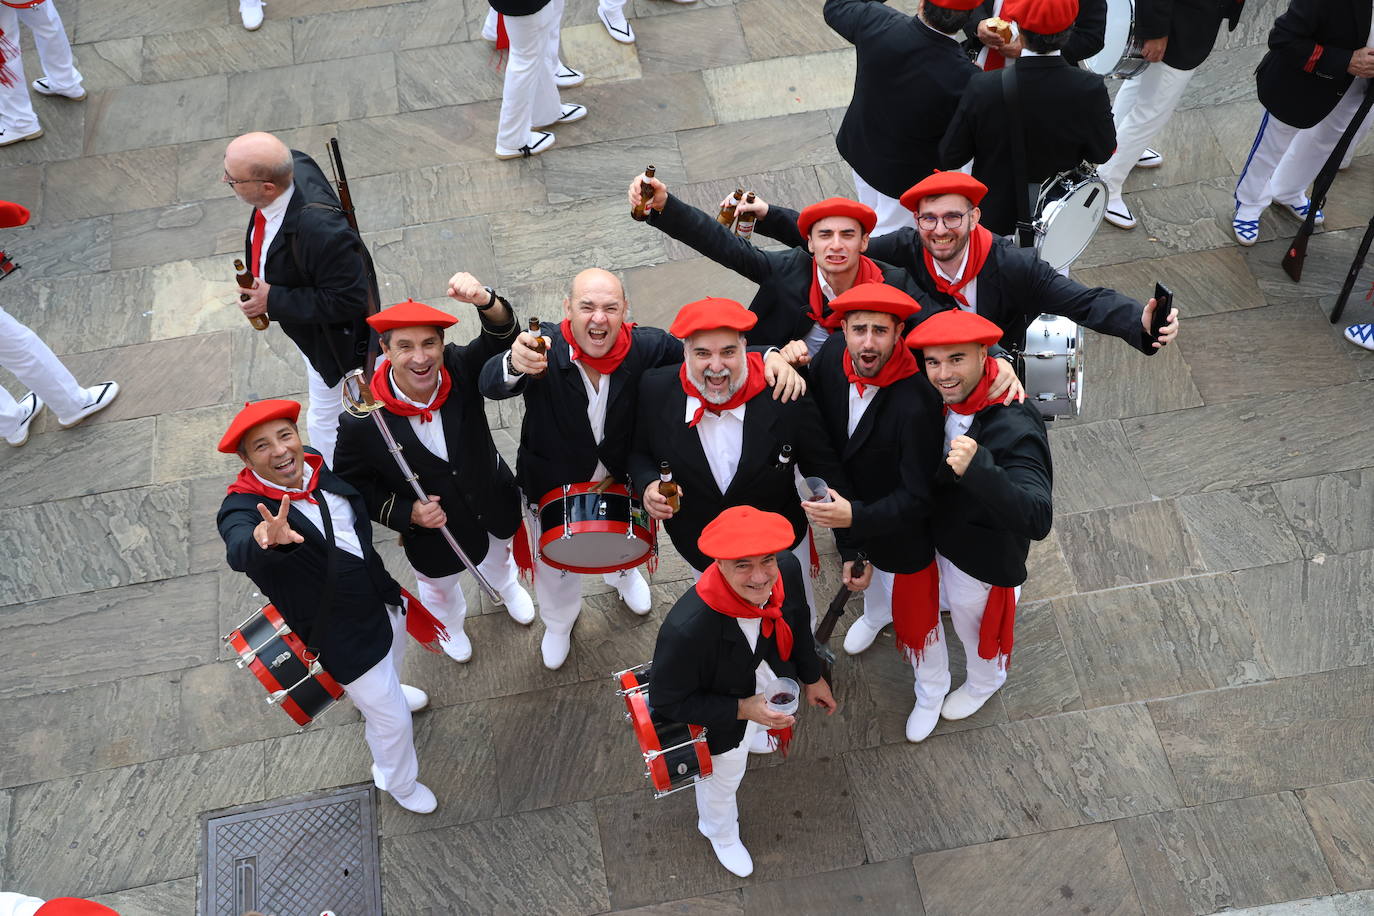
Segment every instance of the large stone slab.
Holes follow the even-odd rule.
[[[88,42],[154,33],[178,32],[199,28],[207,22],[219,22],[227,19],[227,11],[215,0],[152,0],[132,10],[126,9],[125,5],[111,0],[90,0],[73,6],[72,22],[68,24],[76,42]]]
[[[698,2],[680,12],[639,20],[634,23],[637,53],[643,74],[652,74],[689,71],[733,64],[749,56],[749,52],[735,7],[710,8]]]
[[[1374,769],[1374,752],[1363,736],[1374,724],[1368,698],[1374,686],[1374,672],[1367,666],[1301,676],[1237,689],[1165,700],[1149,704],[1150,713],[1185,801],[1188,805],[1364,778]]]
[[[623,198],[630,181],[648,165],[654,165],[661,180],[670,181],[685,174],[676,136],[670,134],[643,137],[563,148],[556,147],[539,157],[543,171],[543,184],[547,188],[549,203],[558,204],[590,198]]]
[[[574,100],[587,106],[590,113],[586,119],[572,124],[559,126],[556,137],[559,147],[660,134],[710,125],[716,122],[702,74],[697,72],[646,75],[642,79],[587,86],[578,89]],[[614,117],[598,117],[596,112],[616,112]],[[494,138],[495,122],[493,118],[492,133]]]
[[[1046,716],[1081,709],[1084,705],[1071,661],[1057,623],[1052,602],[1031,603],[1018,601],[1014,654],[1016,667],[998,694],[1008,721]]]
[[[1084,421],[1113,420],[1172,411],[1201,405],[1203,401],[1191,379],[1191,371],[1180,347],[1171,345],[1146,356],[1120,339],[1088,331],[1085,335],[1082,356],[1085,362],[1082,403],[1080,419]]]
[[[129,85],[141,79],[143,64],[143,36],[137,36],[99,41],[82,45],[77,52],[84,85],[88,92],[100,91],[117,86]]]
[[[175,725],[181,752],[199,752],[294,734],[301,729],[279,707],[267,704],[264,687],[251,672],[227,661],[221,661],[181,671],[176,691],[181,718]],[[322,723],[332,726],[356,721],[358,717],[351,704],[344,702],[320,719]],[[241,613],[240,620],[249,615]]]
[[[195,875],[170,881],[97,896],[90,899],[114,909],[123,916],[179,916],[194,911],[197,904],[197,880]]]
[[[232,102],[227,80],[222,74],[175,81],[120,87],[89,97],[87,101],[87,152],[101,154],[202,140],[225,135],[225,118]]]
[[[489,217],[451,219],[399,230],[387,230],[366,234],[365,238],[374,260],[381,297],[386,302],[399,302],[409,297],[423,302],[440,303],[444,301],[448,279],[459,270],[468,271],[494,287],[507,283],[493,254],[492,228]]]
[[[43,221],[44,207],[43,186],[44,164],[37,163],[25,165],[16,165],[0,170],[0,198],[19,204],[30,210],[30,225],[40,225]]]
[[[1051,440],[1054,458],[1055,510],[1062,515],[1148,500],[1150,494],[1118,420],[1109,420],[1064,427],[1053,426]]]
[[[1334,892],[1336,888],[1323,861],[1299,802],[1290,792],[1165,812],[1122,821],[1115,825],[1142,904],[1147,914],[1211,913],[1220,908],[1260,904]]]
[[[468,38],[465,18],[455,14],[450,4],[435,2],[410,3],[402,15],[384,6],[340,11],[335,13],[297,18],[292,25],[292,43],[296,63],[301,63],[357,57],[384,51],[399,50],[430,45],[448,45]]]
[[[900,912],[912,916],[923,916],[922,897],[911,862],[907,858],[759,884],[744,886],[744,914],[811,913],[883,914]]]
[[[852,93],[855,60],[853,50],[847,49],[755,61],[702,71],[716,121],[720,123],[744,121],[800,112],[832,108],[847,105]]]
[[[153,454],[150,446],[154,423],[152,417],[124,422],[62,430],[32,436],[22,451],[8,455],[6,466],[7,485],[0,494],[0,506],[6,509],[93,494],[146,486],[151,483]],[[34,534],[23,520],[10,520],[9,538],[19,537],[22,531]],[[6,562],[18,563],[22,554],[13,553]],[[31,587],[15,581],[9,589]],[[60,522],[66,526],[72,521],[64,516]],[[91,523],[103,523],[105,519],[92,519]],[[48,540],[46,531],[40,542]]]
[[[339,140],[348,157],[346,162],[350,178],[387,173],[396,170],[493,158],[499,109],[499,103],[488,101],[467,105],[346,121],[338,126]],[[407,141],[398,145],[394,139],[400,135]]]
[[[719,125],[678,132],[677,137],[688,181],[697,182],[730,176],[769,172],[785,168],[814,166],[818,163],[836,162],[839,158],[827,115],[822,111],[807,111],[777,117]],[[798,188],[775,200],[780,204],[799,209],[812,202],[804,189]],[[664,172],[659,176],[672,185],[671,173]]]
[[[228,77],[228,103],[224,115],[230,134],[253,130],[271,130],[393,114],[399,110],[394,55],[377,54],[364,57],[325,61],[235,74]],[[269,96],[275,102],[264,110],[260,100]],[[295,86],[295,91],[285,94],[279,91],[283,85]]]
[[[91,152],[85,145],[90,103],[68,104],[66,100],[39,99],[35,106],[35,112],[40,114],[43,137],[0,149],[0,167],[28,165],[76,158]]]
[[[383,843],[384,904],[388,912],[404,913],[481,912],[516,912],[572,914],[595,914],[610,908],[595,812],[588,802],[388,839]]]
[[[493,65],[494,53],[492,44],[480,40],[455,44],[444,43],[436,46],[399,51],[395,54],[397,89],[400,111],[411,111],[458,105],[502,97],[503,75]]]
[[[205,257],[218,254],[223,255],[224,272],[232,280],[232,255],[242,252],[244,205],[234,198],[218,198],[210,200],[175,204],[162,208],[121,213],[114,216],[111,265],[116,269],[162,264],[173,261]]]
[[[741,916],[745,913],[742,888],[712,894],[614,911],[619,916]]]
[[[1155,282],[1164,283],[1174,294],[1174,303],[1181,316],[1188,318],[1262,306],[1266,303],[1240,250],[1234,246],[1179,254],[1157,259],[1142,259],[1105,268],[1075,269],[1073,278],[1086,285],[1114,288],[1143,302],[1153,295]]]
[[[1374,886],[1374,839],[1367,828],[1374,811],[1374,783],[1368,779],[1301,791],[1297,793],[1306,817],[1337,886],[1346,891]]]
[[[185,410],[157,417],[155,482],[166,483],[197,477],[218,476],[227,482],[243,467],[237,456],[219,453],[211,443],[217,443],[237,412],[242,409],[242,405],[226,403],[218,406]]]
[[[14,278],[26,284],[46,278],[68,278],[110,269],[111,261],[112,229],[110,217],[96,217],[63,224],[48,223],[23,227],[3,232],[4,246],[23,271]],[[14,294],[7,291],[7,297]]]
[[[14,796],[14,815],[20,828],[6,868],[6,884],[43,897],[93,894],[156,883],[195,874],[199,812],[263,799],[263,757],[261,745],[252,744],[201,754],[181,756],[87,775],[53,780],[17,790]]]
[[[239,289],[233,281],[233,257],[240,250],[236,245],[227,247],[224,254],[190,260],[179,260],[161,264],[150,270],[151,294],[146,314],[151,320],[151,337],[157,340],[180,337],[220,330],[239,330],[249,325],[238,307]]]
[[[1374,468],[1276,482],[1273,486],[1274,493],[1286,512],[1293,531],[1306,556],[1315,556],[1326,553],[1344,553],[1374,546]]]
[[[1091,591],[1202,573],[1206,571],[1199,548],[1193,536],[1183,524],[1175,504],[1170,501],[1151,501],[1090,511],[1056,519],[1056,526],[1066,560],[1081,591]]]
[[[42,215],[49,221],[56,223],[121,212],[129,209],[168,205],[175,200],[176,184],[166,178],[176,167],[176,151],[172,148],[159,147],[51,163],[47,167],[47,180],[62,191],[49,199]]]
[[[500,267],[503,282],[510,284],[531,282],[549,274],[571,275],[591,265],[617,270],[657,263],[666,259],[665,237],[662,233],[631,220],[623,196],[533,211],[512,212],[491,226],[491,242],[502,253]]]
[[[288,66],[293,63],[292,24],[284,21],[265,21],[260,28],[252,32],[243,29],[240,22],[168,34],[149,34],[144,39],[143,81],[151,83],[193,78],[222,73],[236,73]]]
[[[1066,563],[1057,533],[1052,530],[1048,537],[1040,541],[1032,541],[1027,559],[1028,578],[1022,589],[1020,601],[1030,602],[1072,593],[1077,589]]]
[[[366,213],[365,230],[372,231],[448,220],[454,215],[500,214],[511,209],[514,200],[519,208],[544,205],[545,194],[541,163],[537,160],[526,162],[506,162],[493,159],[396,172],[351,182],[355,206]]]
[[[1340,894],[1315,898],[1308,898],[1269,905],[1229,910],[1231,916],[1362,916],[1374,907],[1374,891],[1359,891],[1349,894]]]
[[[755,61],[812,54],[818,52],[849,48],[849,42],[829,27],[824,20],[821,5],[792,3],[787,0],[745,0],[736,6],[751,59]]]
[[[1112,825],[1096,824],[916,856],[913,861],[927,916],[953,916],[970,913],[1058,914],[1082,911],[1105,914],[1140,914],[1142,910]]]
[[[1134,169],[1129,174],[1123,188],[1127,193],[1143,189],[1164,187],[1222,176],[1235,175],[1223,150],[1209,129],[1209,109],[1175,111],[1159,134],[1150,140],[1151,146],[1161,152],[1164,158],[1163,166],[1152,169]]]
[[[1144,707],[1132,705],[1070,713],[929,738],[919,746],[895,745],[851,752],[845,760],[870,860],[880,860],[1143,814],[1179,806],[1180,796]],[[929,817],[913,817],[911,812],[933,812]],[[958,772],[961,778],[952,782],[947,774]]]
[[[1214,571],[1226,571],[1278,563],[1302,556],[1302,550],[1271,486],[1187,495],[1179,498],[1176,504],[1185,525],[1192,534],[1207,568]]]

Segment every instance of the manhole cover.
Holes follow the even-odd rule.
[[[200,912],[205,916],[236,916],[254,909],[273,916],[317,916],[327,909],[340,916],[382,916],[376,825],[375,795],[370,785],[331,790],[289,800],[254,804],[203,814],[202,868],[200,882]]]

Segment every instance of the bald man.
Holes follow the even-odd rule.
[[[368,339],[367,317],[369,300],[376,301],[377,293],[370,256],[357,233],[348,225],[332,184],[308,155],[292,150],[271,134],[254,132],[233,139],[225,151],[223,181],[231,186],[236,196],[253,208],[245,243],[245,262],[256,279],[253,288],[245,291],[240,306],[246,318],[267,316],[298,346],[305,362],[309,400],[306,424],[311,445],[332,465],[341,401],[341,380],[346,373],[363,365]]]

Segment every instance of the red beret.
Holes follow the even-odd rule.
[[[698,539],[697,546],[705,554],[714,559],[734,559],[772,554],[791,548],[796,536],[789,521],[778,513],[763,511],[747,505],[727,508],[705,527]]]
[[[988,189],[982,182],[968,174],[957,171],[936,171],[903,193],[899,200],[902,206],[914,213],[924,198],[949,194],[957,194],[968,198],[973,206],[978,206]]]
[[[981,5],[982,0],[927,0],[933,5],[952,10],[961,11],[966,11],[971,10]]]
[[[1016,22],[1019,27],[1043,35],[1049,35],[1064,31],[1074,25],[1078,12],[1078,0],[1006,0],[1001,11],[1001,18]]]
[[[798,228],[803,236],[808,236],[810,230],[815,223],[827,217],[838,216],[849,217],[859,222],[866,234],[871,233],[877,222],[877,213],[867,205],[845,198],[833,197],[808,206],[798,216]]]
[[[883,283],[864,283],[855,286],[831,300],[829,306],[832,312],[842,315],[852,311],[864,311],[883,312],[894,315],[900,323],[922,308],[913,298],[901,290]]]
[[[458,323],[459,318],[408,298],[405,302],[390,306],[367,318],[367,323],[378,333],[405,327],[428,326],[446,328]]]
[[[268,399],[253,404],[246,402],[244,408],[236,415],[217,446],[218,450],[223,453],[233,453],[237,451],[241,439],[253,426],[275,419],[285,419],[296,422],[302,406],[295,401],[276,399]]]
[[[19,204],[7,201],[0,201],[0,229],[18,227],[26,224],[30,218],[30,211],[25,207]]]
[[[102,904],[87,900],[77,898],[63,897],[49,900],[41,905],[35,912],[35,916],[120,916],[115,910]]]
[[[669,333],[676,338],[685,339],[700,331],[725,328],[743,332],[752,329],[757,322],[757,316],[738,302],[728,299],[711,297],[687,304],[681,308],[669,329]]]
[[[956,308],[936,313],[925,319],[908,334],[905,340],[907,347],[914,349],[921,349],[928,346],[940,346],[976,343],[989,345],[996,344],[1003,336],[1003,330],[991,321],[975,313]]]

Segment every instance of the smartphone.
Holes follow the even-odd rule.
[[[1168,322],[1168,317],[1172,309],[1173,295],[1172,291],[1162,284],[1157,282],[1155,288],[1154,297],[1156,304],[1150,330],[1152,337],[1157,340],[1161,331]]]

